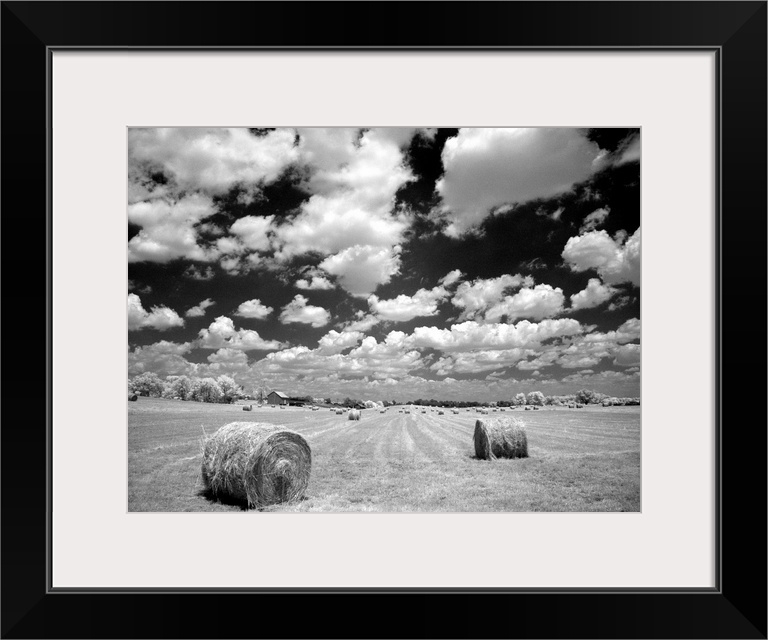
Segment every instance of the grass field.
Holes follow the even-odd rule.
[[[302,434],[312,447],[312,473],[305,500],[297,503],[270,507],[268,511],[476,512],[487,511],[640,511],[640,407],[588,407],[581,409],[545,408],[539,411],[512,411],[489,413],[489,417],[516,415],[526,423],[530,457],[526,459],[486,461],[475,459],[472,435],[478,413],[462,411],[458,414],[413,411],[406,415],[393,406],[384,415],[375,410],[364,410],[360,421],[351,421],[326,409],[314,412],[303,408],[256,408],[248,414],[239,406],[144,398],[128,403],[128,511],[174,512],[179,511],[239,511],[241,507],[207,499],[200,481],[200,438],[231,421],[262,421],[285,426]]]

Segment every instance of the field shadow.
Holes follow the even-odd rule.
[[[242,511],[260,511],[269,510],[271,507],[280,506],[280,504],[267,506],[260,508],[249,508],[246,500],[237,499],[227,495],[219,495],[215,494],[208,488],[202,488],[198,490],[197,495],[212,503],[219,504],[226,506],[233,506],[238,508]],[[310,498],[303,496],[302,497],[282,504],[298,504],[306,501]]]
[[[202,488],[197,493],[198,496],[204,498],[210,502],[227,506],[234,506],[243,511],[248,511],[248,506],[246,500],[239,500],[230,496],[216,494],[208,488]]]

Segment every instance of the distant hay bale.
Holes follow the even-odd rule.
[[[243,405],[242,409],[244,410],[242,411],[252,411],[252,405]]]
[[[137,401],[138,399],[138,395],[136,394],[132,394],[128,396],[128,400],[131,401]]]
[[[337,409],[336,411],[336,415],[343,415],[344,411],[341,409]]]
[[[307,442],[300,434],[271,424],[252,422],[233,422],[224,426],[203,441],[202,479],[205,486],[214,496],[225,497],[246,503],[250,508],[297,500],[304,495],[309,482],[311,467],[311,451]]]
[[[438,415],[444,415],[444,411],[440,410],[436,413],[438,413]]]
[[[531,410],[531,407],[526,405],[525,408],[526,412],[527,411]]]
[[[353,409],[349,411],[348,415],[348,419],[351,420],[358,420],[359,422],[361,414],[359,410]]]
[[[498,458],[521,458],[528,457],[528,450],[527,437],[523,422],[516,418],[504,418],[477,419],[474,434],[474,443],[476,456],[481,459],[492,460]]]

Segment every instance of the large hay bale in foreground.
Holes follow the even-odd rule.
[[[250,507],[259,507],[301,499],[309,482],[311,467],[311,451],[307,442],[300,434],[271,424],[252,422],[235,422],[225,425],[203,441],[202,478],[205,486],[214,496],[225,497],[246,503]]]
[[[474,437],[475,454],[478,458],[491,460],[498,458],[519,458],[528,457],[527,437],[523,422],[517,418],[503,418],[478,419],[475,426]]]
[[[353,409],[349,411],[348,416],[348,420],[360,420],[360,411],[355,409]]]

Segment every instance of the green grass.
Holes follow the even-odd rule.
[[[381,512],[457,512],[640,511],[640,407],[590,407],[582,409],[546,409],[539,411],[509,411],[488,416],[517,416],[526,423],[530,457],[525,459],[487,461],[475,459],[472,435],[477,414],[473,412],[439,415],[435,412],[402,414],[392,407],[386,414],[364,409],[360,422],[325,410],[258,408],[247,414],[239,406],[213,405],[141,397],[137,403],[128,403],[129,510],[163,512],[188,511],[239,511],[242,507],[210,500],[204,496],[199,478],[201,461],[199,444],[201,437],[234,420],[260,421],[283,425],[304,435],[312,449],[313,461],[311,478],[305,499],[297,503],[270,507],[267,511],[316,512],[360,511]]]

